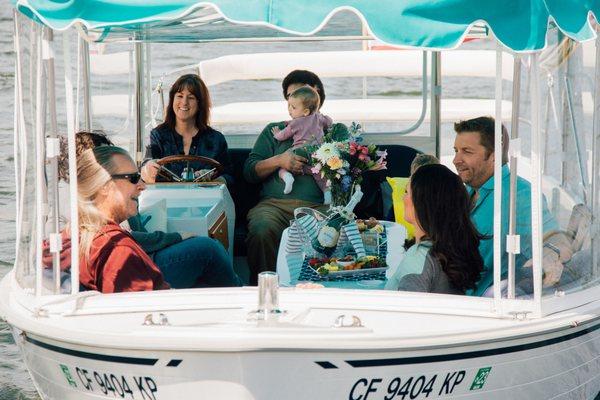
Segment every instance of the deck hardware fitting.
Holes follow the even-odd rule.
[[[348,316],[344,314],[338,316],[335,320],[333,327],[336,328],[347,328],[364,327],[359,317],[354,315],[350,316]]]
[[[528,314],[531,314],[531,311],[512,311],[514,312],[509,312],[509,315],[512,315],[514,320],[523,321],[527,320],[528,318]]]
[[[158,314],[159,322],[155,322],[154,319],[154,315],[155,314],[151,313],[145,316],[142,325],[145,326],[166,326],[170,325],[170,324],[166,315],[166,314],[162,313]]]
[[[279,277],[277,273],[269,271],[259,273],[258,278],[258,305],[257,310],[251,311],[248,315],[248,320],[267,320],[285,313],[287,312],[279,308],[278,292],[279,286]]]
[[[33,316],[36,318],[47,318],[48,316],[48,310],[44,308],[40,307],[36,308],[35,308],[33,312]]]

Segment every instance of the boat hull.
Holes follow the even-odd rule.
[[[128,350],[76,345],[29,334],[13,327],[13,334],[40,394],[45,399],[83,399],[116,398],[157,400],[190,398],[233,399],[330,399],[369,400],[457,398],[483,399],[594,399],[600,390],[600,320],[587,325],[561,331],[528,336],[517,340],[481,343],[465,346],[406,351],[401,349],[384,351],[341,351],[273,349],[240,352],[156,351]]]

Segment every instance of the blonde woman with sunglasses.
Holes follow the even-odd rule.
[[[84,288],[104,292],[114,292],[165,289],[171,286],[177,288],[208,286],[240,286],[241,281],[234,271],[222,245],[211,238],[203,237],[194,237],[186,239],[177,232],[177,242],[168,243],[151,253],[140,244],[136,235],[153,235],[153,233],[126,231],[120,224],[126,220],[133,221],[138,214],[138,197],[146,187],[133,161],[125,150],[111,145],[109,140],[102,135],[80,131],[78,135],[78,204],[80,228],[80,283]],[[66,230],[63,234],[63,250],[61,254],[61,270],[69,270],[70,244]],[[44,258],[46,262],[51,262],[49,252]],[[156,240],[153,240],[150,247],[156,247]],[[164,236],[170,234],[159,232]]]
[[[78,208],[80,231],[80,282],[85,288],[106,293],[114,292],[165,289],[169,288],[159,268],[135,241],[119,224],[137,213],[139,195],[146,188],[134,163],[126,150],[112,146],[100,146],[85,151],[78,157],[77,164],[78,188]]]

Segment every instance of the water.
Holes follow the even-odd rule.
[[[15,191],[13,157],[13,97],[14,59],[12,37],[12,9],[6,5],[0,8],[0,132],[0,195],[0,277],[5,275],[12,266],[14,257],[15,235]],[[0,400],[19,399],[39,399],[23,363],[17,347],[14,343],[5,323],[0,323]]]
[[[13,99],[14,59],[12,37],[12,7],[0,7],[0,14],[0,168],[1,172],[0,177],[0,278],[6,274],[12,266],[14,257],[15,235],[15,193],[13,155]],[[271,52],[283,49],[290,45],[283,44],[203,45],[201,52],[192,44],[165,47],[158,46],[152,47],[153,59],[153,70],[164,71],[196,62],[203,58],[212,58],[225,54],[238,53]],[[0,400],[27,399],[39,399],[32,383],[6,325],[0,322]],[[281,95],[280,83],[276,81],[263,81],[259,82],[248,82],[241,88],[233,81],[211,88],[214,105],[234,101],[263,100],[278,99]],[[369,95],[383,97],[389,96],[420,97],[420,79],[382,79],[378,81],[369,79]],[[493,80],[471,79],[449,79],[445,81],[444,95],[450,97],[478,97],[493,98]],[[328,98],[360,97],[362,90],[362,84],[349,85],[347,79],[324,79]],[[323,44],[322,49],[336,50],[358,48],[357,43]],[[101,90],[111,90],[124,82],[105,83]],[[296,44],[295,50],[311,50],[312,44]],[[446,152],[451,148],[448,138],[441,143]],[[261,127],[246,127],[244,129],[257,129]],[[105,128],[110,129],[110,123],[106,123]],[[450,127],[444,128],[451,131]]]

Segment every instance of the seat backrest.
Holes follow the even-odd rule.
[[[231,194],[235,205],[236,213],[236,220],[238,223],[245,224],[247,215],[250,209],[254,207],[258,203],[260,196],[261,184],[251,184],[246,181],[243,175],[244,164],[250,153],[251,149],[229,149],[229,154],[233,167],[234,186],[231,191]]]
[[[381,171],[367,172],[360,187],[364,194],[362,199],[355,209],[356,214],[360,218],[374,217],[378,219],[389,220],[394,221],[391,195],[392,191],[385,177],[406,177],[410,176],[410,166],[414,158],[421,152],[411,147],[403,145],[379,145],[379,150],[387,150],[387,168]]]
[[[388,154],[387,157],[387,163],[386,176],[393,177],[410,177],[410,167],[412,162],[416,155],[421,154],[421,152],[411,147],[403,145],[379,145],[380,150],[386,150]]]
[[[421,50],[379,50],[375,51],[353,50],[340,51],[255,53],[227,55],[197,63],[197,71],[207,86],[238,80],[251,80],[282,79],[293,69],[306,69],[312,71],[322,78],[357,77],[373,76],[378,77],[420,77],[423,69],[423,56]],[[496,77],[496,52],[488,50],[455,50],[443,54],[444,76],[471,77]],[[513,56],[504,52],[502,56],[502,73],[505,80],[512,81]],[[466,57],[478,67],[474,68],[464,62]]]

